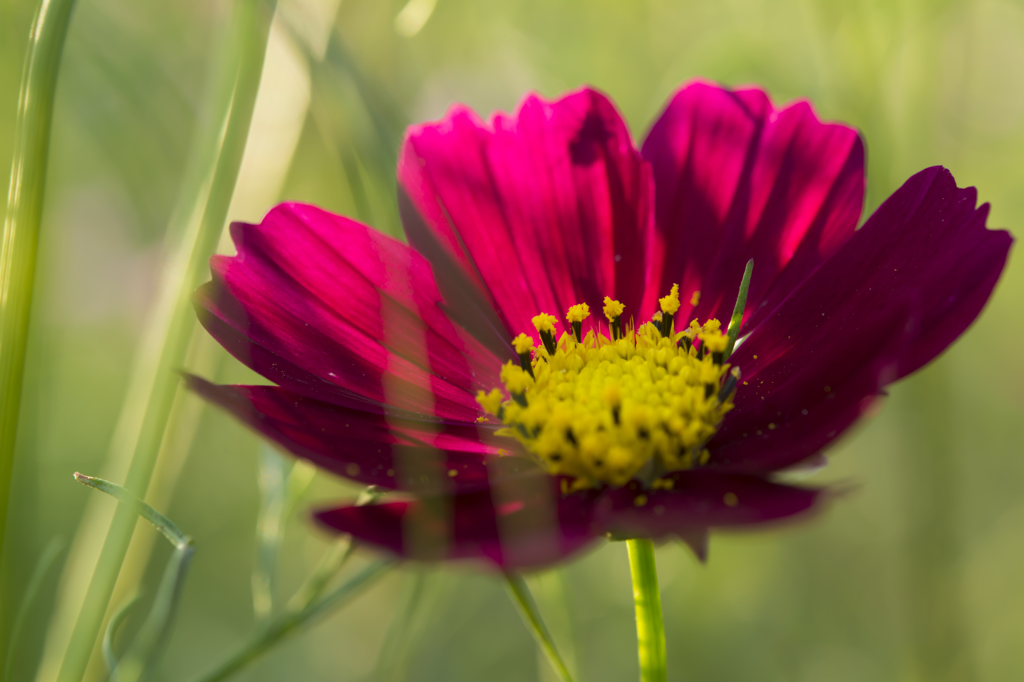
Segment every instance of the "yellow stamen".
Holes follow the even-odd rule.
[[[526,334],[519,334],[513,341],[513,346],[517,354],[523,354],[531,352],[534,347],[534,341],[532,337]]]
[[[604,302],[603,313],[610,323],[615,321],[615,319],[620,317],[624,311],[624,305],[618,301],[614,300],[607,296],[605,296],[603,302]]]
[[[589,306],[585,303],[570,306],[567,315],[567,321],[571,323],[581,322],[590,315]]]
[[[663,313],[670,315],[674,315],[678,310],[680,306],[679,291],[679,286],[675,283],[672,287],[669,295],[659,299],[660,308]]]
[[[581,340],[579,326],[590,312],[584,303],[571,308],[566,318],[574,330],[554,343],[552,318],[543,314],[533,318],[548,351],[539,350],[521,366],[509,361],[501,370],[501,379],[510,397],[499,403],[500,390],[477,397],[484,409],[498,416],[507,427],[498,434],[516,439],[551,473],[572,479],[563,486],[568,492],[603,485],[624,486],[636,478],[649,487],[671,488],[671,480],[656,478],[664,473],[691,468],[708,460],[705,446],[732,405],[736,381],[724,390],[730,367],[714,357],[724,338],[717,321],[695,322],[684,332],[666,335],[662,327],[678,309],[678,287],[673,287],[672,294],[662,300],[663,311],[654,315],[661,320],[621,331],[621,338],[592,330]],[[605,315],[623,312],[621,304],[606,298]],[[517,352],[533,345],[524,334],[513,342]],[[699,337],[703,345],[695,348],[692,341]],[[553,341],[548,349],[546,333]]]
[[[498,416],[504,397],[503,393],[499,389],[495,388],[488,393],[480,390],[477,395],[476,400],[487,413]]]
[[[539,333],[544,332],[555,333],[555,324],[558,320],[553,315],[542,313],[532,318],[532,323]]]
[[[690,301],[691,306],[696,307],[699,303],[701,295],[701,290],[696,290],[692,295]]]

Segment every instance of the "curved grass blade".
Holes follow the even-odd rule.
[[[116,670],[118,663],[118,659],[114,647],[114,639],[118,631],[123,623],[129,615],[132,608],[138,603],[140,596],[136,595],[122,606],[120,609],[113,614],[109,621],[103,637],[102,648],[103,656],[107,667],[110,672],[110,682],[118,682],[116,675]]]
[[[18,419],[40,225],[43,204],[52,120],[58,72],[71,15],[75,4],[74,0],[42,0],[34,18],[23,69],[14,139],[14,147],[7,207],[0,253],[0,556],[2,551]]]
[[[152,678],[161,653],[170,633],[184,583],[194,552],[194,545],[186,537],[186,542],[176,548],[166,568],[150,611],[121,662],[111,672],[111,679],[120,682],[135,682]]]
[[[97,477],[90,477],[76,472],[75,479],[83,484],[110,495],[116,499],[128,510],[151,523],[159,532],[165,536],[175,549],[166,569],[152,607],[147,617],[122,660],[111,669],[110,677],[117,682],[136,682],[150,676],[170,629],[194,549],[192,539],[183,533],[173,522],[121,486]],[[104,653],[109,663],[114,657],[110,640],[117,627],[115,620],[119,622],[126,617],[128,607],[122,608],[108,626],[104,641]]]
[[[183,533],[171,520],[161,514],[123,487],[101,478],[88,476],[77,472],[73,475],[76,481],[112,496],[137,515],[151,523],[175,548],[179,548],[191,542],[190,538]]]

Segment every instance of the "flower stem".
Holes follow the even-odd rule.
[[[505,575],[511,597],[518,607],[523,620],[530,628],[538,644],[547,656],[553,668],[563,682],[572,682],[572,678],[566,666],[558,652],[552,637],[541,616],[535,601],[524,579],[517,573],[506,573]]]
[[[2,552],[15,443],[19,416],[22,382],[41,216],[42,212],[53,110],[60,61],[75,0],[42,0],[36,13],[29,39],[22,75],[7,207],[0,250],[0,556]],[[0,614],[8,610],[5,605],[0,605]]]
[[[648,539],[631,539],[626,541],[628,552],[633,585],[637,628],[638,652],[641,682],[665,682],[667,678],[666,648],[661,606],[653,542]]]

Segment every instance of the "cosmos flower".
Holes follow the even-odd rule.
[[[232,225],[238,255],[212,259],[213,280],[199,289],[195,300],[201,323],[225,348],[275,386],[218,386],[192,376],[192,387],[292,453],[352,481],[393,491],[372,506],[340,506],[316,514],[322,525],[402,556],[429,559],[478,558],[508,569],[542,566],[580,551],[603,537],[681,538],[703,555],[708,528],[760,524],[804,513],[820,504],[824,491],[780,483],[778,471],[815,461],[894,382],[929,362],[957,338],[980,313],[1003,269],[1012,238],[986,228],[987,204],[976,208],[976,191],[958,188],[947,169],[931,167],[910,177],[858,230],[864,195],[864,146],[855,129],[819,121],[806,101],[777,109],[760,89],[731,90],[696,81],[675,93],[638,150],[617,110],[605,95],[586,87],[552,102],[528,95],[514,115],[498,113],[485,123],[466,107],[454,106],[443,120],[410,127],[398,160],[399,200],[408,246],[354,221],[308,205],[283,203],[256,225]],[[746,264],[755,262],[735,352],[727,331]]]

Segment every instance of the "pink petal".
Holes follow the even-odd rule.
[[[806,101],[776,110],[764,92],[758,89],[730,90],[698,81],[677,92],[651,130],[643,146],[643,157],[651,162],[656,186],[656,241],[651,265],[653,286],[645,296],[644,317],[654,311],[657,299],[679,282],[684,305],[679,319],[729,319],[746,261],[754,258],[754,269],[746,309],[747,328],[757,324],[852,235],[862,208],[864,149],[855,129],[820,122]],[[695,310],[688,305],[691,294],[699,290],[702,296]]]
[[[987,205],[977,208],[974,188],[958,189],[950,172],[936,166],[916,174],[885,202],[858,232],[756,329],[731,359],[744,373],[734,409],[711,444],[713,465],[759,471],[778,469],[809,457],[837,436],[867,408],[885,385],[921,367],[956,339],[980,313],[1002,271],[1011,241],[1008,232],[986,230]]]
[[[606,494],[613,504],[605,524],[608,530],[618,536],[658,538],[676,536],[696,543],[695,551],[700,555],[701,531],[709,528],[757,525],[784,519],[808,512],[820,501],[823,491],[774,483],[759,476],[719,473],[707,470],[692,470],[669,475],[675,486],[670,490],[641,490],[636,485],[612,490]]]
[[[558,494],[557,481],[550,477],[542,476],[534,479],[525,479],[517,487],[457,495],[449,498],[433,498],[394,502],[360,507],[348,506],[318,512],[317,519],[326,526],[405,558],[427,560],[478,559],[504,569],[519,570],[545,566],[580,552],[600,537],[594,520],[596,493],[584,492],[564,497]]]
[[[645,263],[652,223],[652,187],[650,175],[614,106],[601,93],[586,88],[549,103],[535,95],[528,96],[514,115],[496,114],[487,125],[468,109],[456,107],[440,122],[411,127],[399,159],[398,178],[424,222],[405,226],[411,243],[427,254],[440,251],[493,303],[509,333],[534,332],[530,319],[541,311],[561,317],[571,304],[586,302],[599,314],[604,295],[619,299],[635,312],[645,287]]]
[[[276,382],[312,397],[330,400],[335,393],[356,395],[375,403],[421,414],[471,421],[480,413],[473,397],[476,389],[495,386],[500,360],[446,317],[428,262],[408,247],[355,222],[309,206],[287,203],[272,210],[260,225],[234,224],[231,229],[240,254],[232,258],[216,257],[210,262],[215,278],[196,293],[200,317],[211,333],[242,361]],[[297,370],[281,371],[278,364]]]
[[[439,491],[470,491],[490,487],[490,478],[496,475],[515,477],[537,472],[531,460],[513,456],[498,456],[496,446],[481,439],[487,430],[465,425],[396,420],[311,399],[281,388],[268,386],[219,386],[193,376],[186,376],[189,386],[205,398],[230,412],[241,421],[295,455],[336,474],[367,485],[377,485],[392,489]]]

